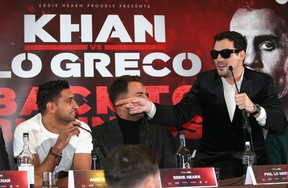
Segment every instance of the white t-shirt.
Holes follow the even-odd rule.
[[[34,154],[38,154],[39,163],[42,163],[46,158],[49,152],[50,148],[54,146],[58,137],[58,134],[51,133],[46,129],[42,123],[42,117],[40,113],[31,118],[19,124],[16,128],[14,134],[13,147],[14,153],[14,157],[17,157],[23,149],[23,133],[27,132],[29,135],[29,150]],[[62,158],[58,166],[55,167],[55,172],[64,171],[68,171],[72,169],[73,160],[74,156],[74,153],[90,153],[93,148],[92,142],[92,138],[91,134],[84,130],[80,129],[80,133],[79,138],[75,135],[72,136],[68,145],[63,149],[62,154]],[[80,122],[82,127],[91,131],[90,127],[86,123]]]

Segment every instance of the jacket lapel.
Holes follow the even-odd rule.
[[[243,79],[240,90],[241,93],[246,93],[250,98],[250,94],[252,93],[252,86],[251,88],[252,83],[251,85],[252,80],[250,78],[250,74],[249,70],[245,68],[244,75],[243,74]]]

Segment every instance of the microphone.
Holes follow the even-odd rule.
[[[144,123],[146,127],[146,131],[147,135],[146,144],[148,147],[152,148],[152,140],[150,130],[150,126],[149,128],[150,125],[148,123],[147,117],[145,117]]]
[[[249,129],[250,127],[246,111],[243,109],[242,112],[244,119],[245,123],[242,125],[246,125],[247,126],[243,128],[247,128]],[[235,77],[233,71],[233,67],[231,66],[229,66],[229,69],[231,73],[235,86],[238,93],[240,93],[240,91],[237,85]],[[251,128],[250,130],[247,130],[251,132]]]
[[[232,75],[233,80],[237,91],[239,94],[240,92],[237,85],[233,71],[233,67],[231,66],[229,66],[229,69]]]
[[[86,129],[81,126],[77,124],[74,124],[72,125],[80,128],[91,134],[92,138],[93,138],[92,132],[90,130]]]
[[[248,132],[250,136],[251,142],[251,148],[254,153],[254,149],[252,137],[251,129],[247,114],[244,108],[243,110],[242,110],[243,122],[242,126],[244,133],[243,131],[244,146],[245,144],[246,138],[246,134],[245,130],[247,129]],[[240,90],[238,88],[235,77],[233,71],[233,67],[231,66],[229,66],[229,69],[231,73],[236,89],[239,94],[240,92]]]
[[[92,168],[93,170],[97,170],[97,164],[97,160],[99,160],[99,167],[98,169],[102,169],[102,167],[101,162],[99,157],[101,153],[101,151],[99,145],[96,140],[93,133],[89,130],[77,124],[73,124],[73,126],[80,127],[78,128],[82,129],[91,134],[92,140],[93,148],[91,152],[92,160]]]

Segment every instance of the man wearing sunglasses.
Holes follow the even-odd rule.
[[[271,76],[245,68],[243,63],[245,58],[247,43],[246,39],[238,32],[228,31],[215,35],[214,40],[214,49],[210,51],[211,56],[214,61],[216,69],[205,72],[199,73],[195,82],[188,93],[186,93],[180,102],[175,105],[164,105],[153,103],[147,99],[141,98],[132,98],[118,101],[115,105],[124,105],[133,114],[141,112],[146,112],[152,122],[169,126],[175,125],[180,126],[188,121],[195,115],[201,115],[203,118],[203,133],[196,156],[195,163],[196,167],[215,167],[220,169],[220,177],[221,179],[243,176],[243,168],[241,159],[244,149],[244,142],[253,140],[252,145],[257,157],[257,164],[262,165],[266,164],[266,155],[265,142],[262,130],[263,127],[269,131],[282,132],[287,126],[287,121],[275,89],[273,81]],[[243,131],[242,124],[244,115],[248,115],[248,119],[251,129],[251,137],[247,130]],[[239,87],[240,93],[236,92]],[[237,87],[233,83],[237,82]]]

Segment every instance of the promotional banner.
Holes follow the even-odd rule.
[[[118,77],[125,75],[141,75],[149,96],[152,101],[164,104],[174,104],[181,100],[182,96],[191,88],[199,72],[214,69],[214,63],[209,54],[209,50],[213,49],[213,36],[221,31],[234,30],[240,32],[247,36],[248,44],[246,64],[252,68],[272,75],[283,103],[287,105],[287,64],[288,46],[287,31],[288,3],[284,0],[209,0],[205,1],[139,0],[130,1],[126,0],[68,0],[30,0],[22,1],[10,0],[0,7],[0,122],[6,142],[6,148],[9,154],[11,166],[14,167],[12,146],[15,127],[21,122],[31,117],[37,113],[36,99],[37,87],[44,82],[57,79],[63,79],[68,80],[75,95],[79,106],[78,115],[79,119],[87,123],[92,127],[96,126],[115,117],[114,111],[107,94],[109,85]],[[179,128],[170,128],[175,137],[180,129],[184,129],[189,148],[195,149],[202,134],[202,116],[195,116],[191,121]],[[259,23],[259,28],[256,33],[251,32],[251,27],[256,28]],[[268,34],[260,32],[270,31],[270,25],[272,30]],[[287,114],[288,107],[284,106]]]

